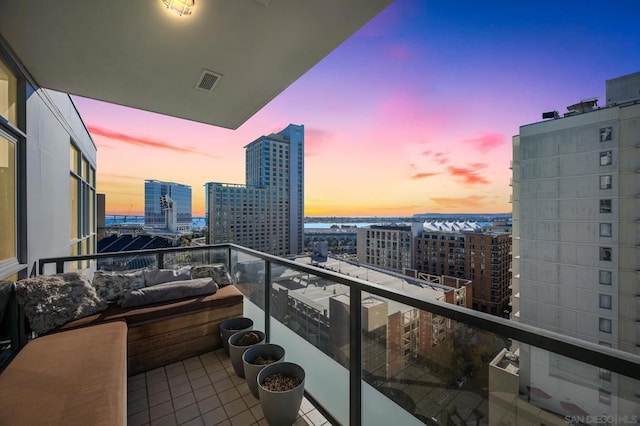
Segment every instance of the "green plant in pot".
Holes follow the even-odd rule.
[[[257,380],[260,402],[265,418],[270,426],[290,426],[296,421],[304,393],[305,373],[304,369],[300,365],[289,362],[283,361],[270,364],[263,368],[258,374]]]
[[[240,377],[244,378],[244,368],[242,358],[245,351],[253,346],[265,343],[265,332],[254,330],[244,330],[246,331],[241,331],[234,334],[229,338],[229,353],[232,365],[236,374]]]

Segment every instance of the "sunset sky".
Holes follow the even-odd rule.
[[[107,214],[144,214],[144,179],[172,181],[192,186],[194,216],[204,216],[205,182],[244,183],[244,146],[262,135],[280,130],[290,123],[305,125],[305,215],[409,215],[428,212],[509,212],[511,137],[519,132],[519,125],[540,121],[542,111],[566,112],[566,106],[587,98],[599,97],[604,106],[605,80],[640,71],[640,2],[634,0],[609,2],[582,0],[551,2],[397,0],[238,129],[230,130],[81,98],[73,98],[98,148],[97,192],[105,193]]]

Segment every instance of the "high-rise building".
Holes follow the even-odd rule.
[[[153,180],[145,180],[145,225],[158,229],[165,229],[175,232],[190,232],[192,225],[192,191],[191,187],[183,184]]]
[[[232,184],[211,182],[206,184],[208,237],[209,243],[232,242],[276,255],[299,254],[303,248],[304,178],[304,126],[291,124],[280,132],[261,137],[245,146],[246,154],[246,184]]]
[[[513,139],[513,318],[524,323],[636,354],[640,353],[640,312],[638,305],[640,263],[637,256],[640,243],[639,207],[640,191],[640,72],[606,81],[606,105],[598,108],[596,100],[585,100],[570,106],[562,118],[555,112],[543,115],[552,119],[520,127],[520,134]],[[579,379],[588,385],[575,392],[575,403],[596,415],[626,411],[624,404],[639,400],[632,385],[606,371],[596,369],[580,371],[565,367],[566,359],[526,350],[520,360],[521,367],[530,377],[530,385],[543,389],[550,394],[548,406],[556,399],[553,390],[559,387],[559,381],[574,382]],[[558,374],[558,366],[574,374]]]

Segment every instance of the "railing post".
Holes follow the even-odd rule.
[[[56,273],[63,273],[64,271],[64,263],[66,262],[62,261],[58,260],[57,262],[56,260]]]
[[[350,388],[349,392],[350,398],[349,410],[350,426],[358,426],[362,424],[362,387],[361,383],[362,379],[362,350],[362,320],[361,297],[361,290],[351,287],[350,290],[350,348],[349,365],[350,377]]]
[[[265,323],[264,325],[265,329],[265,338],[267,343],[271,342],[270,341],[270,320],[271,314],[270,310],[271,278],[271,262],[265,259],[265,267],[264,290],[264,301]]]
[[[163,269],[164,267],[164,253],[162,252],[157,252],[157,264],[158,264],[157,268],[159,269]]]

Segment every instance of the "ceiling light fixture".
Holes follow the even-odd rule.
[[[177,14],[181,16],[184,15],[188,15],[192,14],[193,9],[195,5],[195,0],[162,0],[168,9]]]

